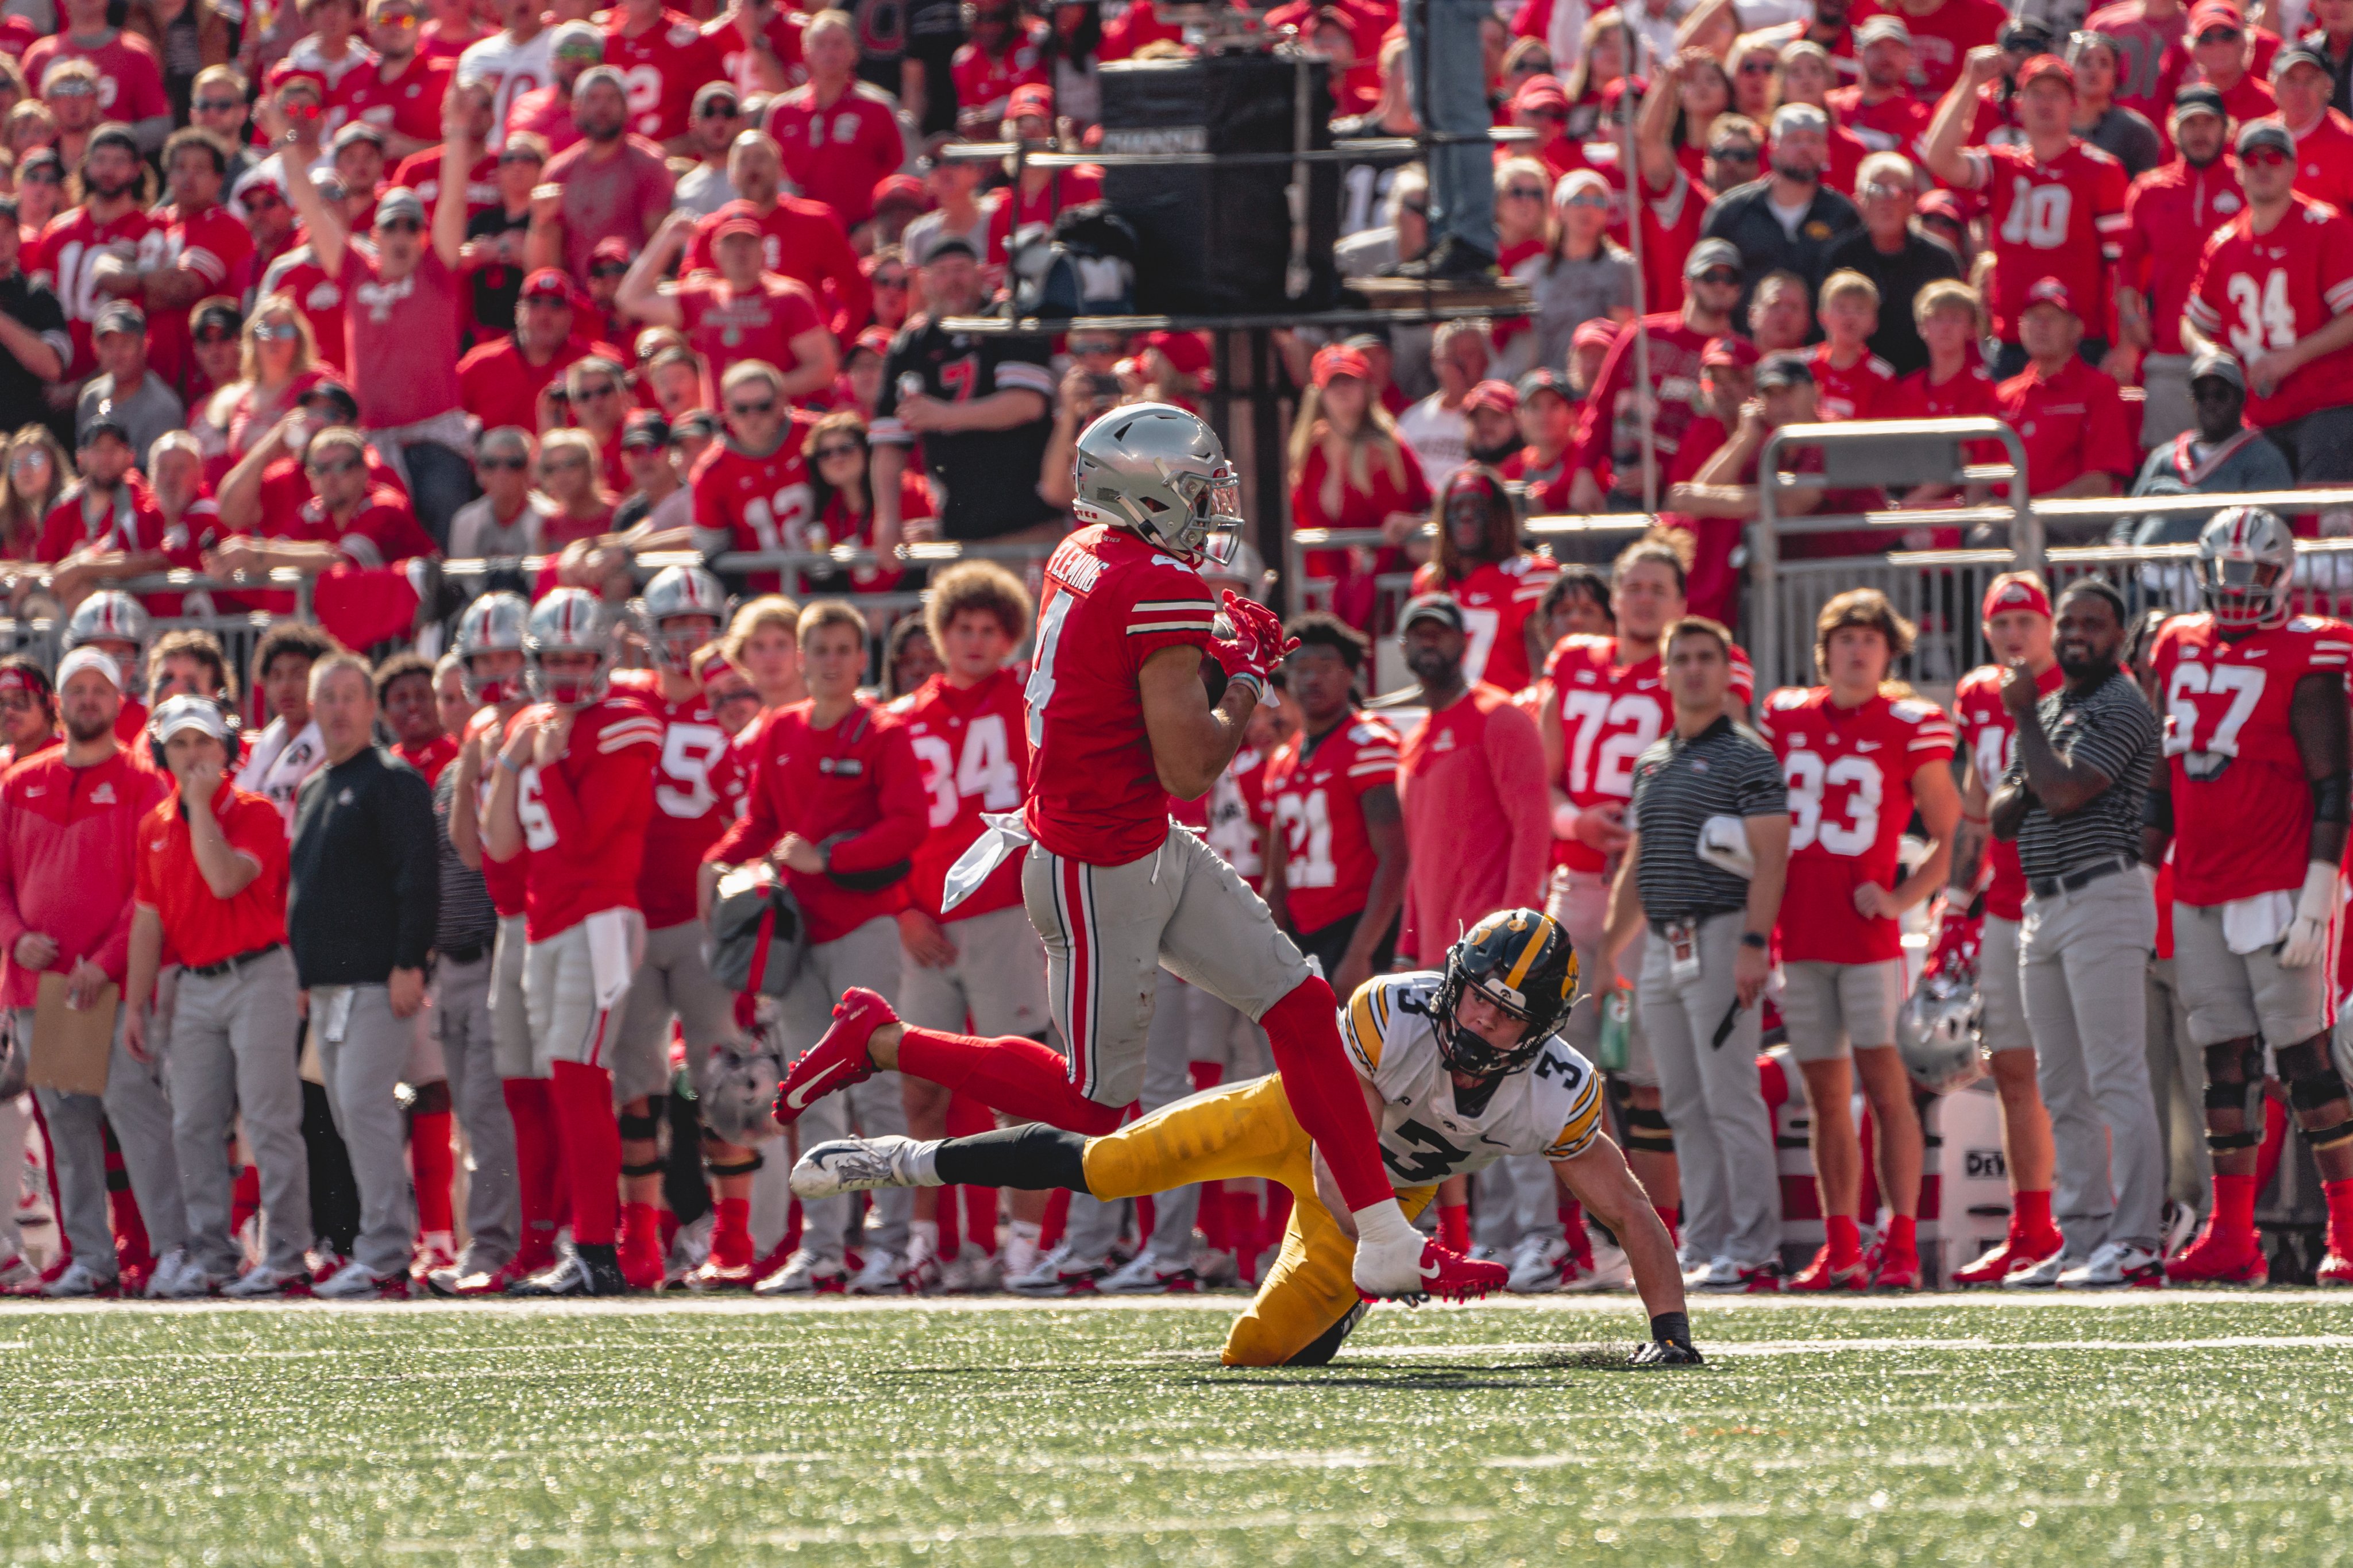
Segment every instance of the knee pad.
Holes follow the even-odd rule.
[[[624,1111],[617,1116],[619,1137],[626,1142],[650,1142],[658,1138],[663,1121],[659,1106],[665,1096],[654,1096],[654,1108],[646,1114],[633,1114]]]
[[[2261,1143],[2262,1133],[2256,1131],[2246,1131],[2232,1133],[2219,1133],[2209,1131],[2204,1136],[2210,1153],[2218,1154],[2255,1147]]]
[[[2348,1098],[2348,1092],[2347,1082],[2333,1068],[2327,1068],[2317,1074],[2298,1078],[2291,1081],[2288,1087],[2291,1106],[2299,1112],[2308,1112]]]
[[[1662,1110],[1629,1105],[1624,1113],[1627,1131],[1626,1145],[1629,1151],[1637,1151],[1663,1155],[1673,1155],[1674,1141],[1671,1128]]]
[[[2291,1105],[2299,1111],[2314,1110],[2347,1096],[2348,1089],[2331,1058],[2324,1036],[2279,1047],[2275,1054],[2279,1075],[2287,1085]]]
[[[2234,1039],[2201,1047],[2210,1096],[2217,1087],[2242,1087],[2260,1083],[2263,1077],[2263,1058],[2261,1046],[2253,1039]]]
[[[712,1177],[727,1177],[749,1175],[763,1168],[765,1157],[755,1150],[741,1161],[718,1161],[705,1157],[705,1168]]]
[[[624,1162],[620,1168],[620,1174],[626,1178],[654,1176],[663,1173],[665,1167],[659,1160],[645,1162]]]

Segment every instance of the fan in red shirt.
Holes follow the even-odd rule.
[[[84,423],[77,456],[80,477],[66,487],[45,518],[35,553],[37,560],[55,564],[76,552],[159,557],[143,565],[134,560],[132,570],[159,570],[165,521],[142,476],[136,471],[127,431],[109,415],[103,414]]]
[[[1416,456],[1398,437],[1392,420],[1371,405],[1370,366],[1364,353],[1345,345],[1329,345],[1316,352],[1311,363],[1312,407],[1303,399],[1300,417],[1295,420],[1289,458],[1291,517],[1293,528],[1395,530],[1419,524],[1433,500]],[[1305,551],[1302,569],[1310,577],[1338,577],[1331,600],[1335,612],[1354,625],[1369,626],[1377,600],[1367,552],[1324,549]],[[1381,552],[1370,552],[1369,561],[1380,563]]]
[[[728,173],[739,198],[698,224],[680,268],[681,277],[717,268],[712,240],[720,221],[744,208],[760,222],[764,236],[763,269],[802,283],[828,308],[828,324],[840,342],[849,342],[871,314],[874,292],[831,207],[782,192],[783,167],[776,142],[765,133],[741,134],[728,154]]]
[[[1532,515],[1567,510],[1567,458],[1575,438],[1578,401],[1565,374],[1541,366],[1524,374],[1516,389],[1517,406],[1514,416],[1524,444],[1516,457]]]
[[[511,721],[498,761],[485,822],[489,855],[506,859],[527,848],[525,984],[534,1068],[547,1076],[570,1193],[575,1252],[551,1268],[511,1287],[511,1295],[607,1297],[628,1290],[616,1255],[621,1149],[614,1100],[614,1028],[647,938],[637,890],[655,794],[654,764],[662,742],[662,722],[633,700],[607,695],[611,639],[595,598],[585,590],[560,587],[532,612],[526,643],[533,689],[541,700]]]
[[[397,161],[438,143],[444,107],[456,61],[453,54],[438,56],[420,48],[425,40],[419,0],[372,0],[368,20],[369,42],[376,59],[346,74],[338,87],[351,122],[371,125],[386,136],[386,156]]]
[[[139,197],[143,164],[136,140],[121,126],[106,126],[90,134],[80,169],[85,204],[59,214],[46,226],[21,261],[27,277],[49,283],[65,310],[74,352],[69,375],[79,378],[93,366],[92,327],[97,315],[113,295],[138,288],[136,257],[163,223],[141,206]]]
[[[1998,385],[1978,360],[1975,345],[1982,340],[1985,311],[1977,290],[1955,279],[1943,279],[1922,289],[1911,306],[1929,360],[1928,365],[1896,383],[1890,400],[1888,417],[1915,419],[2001,416]],[[1949,502],[1957,492],[1952,485],[1917,485],[1900,498],[1906,508]],[[1990,463],[2001,460],[2003,449],[1998,441],[1972,449],[1972,461]]]
[[[2249,394],[2245,416],[2283,450],[2300,483],[2334,483],[2353,476],[2353,396],[2347,385],[2353,370],[2353,219],[2292,191],[2295,169],[2293,139],[2277,121],[2260,121],[2241,128],[2237,149],[2249,207],[2206,241],[2204,258],[2184,314],[2184,342],[2196,353],[2211,346],[2233,353],[2245,367]]]
[[[1788,1284],[1797,1290],[1918,1289],[1922,1276],[1914,1234],[1924,1148],[1909,1075],[1895,1047],[1894,1023],[1905,992],[1899,916],[1943,886],[1961,809],[1949,767],[1956,735],[1945,712],[1886,684],[1893,663],[1911,651],[1914,630],[1878,590],[1864,588],[1834,596],[1816,618],[1815,657],[1826,685],[1771,694],[1758,721],[1784,767],[1792,820],[1788,879],[1776,935],[1786,982],[1781,1005],[1792,1052],[1802,1066],[1813,1114],[1812,1153],[1828,1238],[1816,1258]],[[1873,1258],[1865,1262],[1857,1232],[1860,1155],[1851,1115],[1850,1058],[1872,1113],[1882,1199],[1893,1215]],[[1906,876],[1898,865],[1899,845],[1915,807],[1931,845],[1926,858]]]
[[[2084,363],[2078,351],[2084,333],[2078,308],[2059,279],[2046,277],[2028,289],[2019,326],[2029,362],[2025,369],[1998,387],[2001,416],[2017,431],[2026,452],[2030,492],[2036,497],[2107,496],[2130,481],[2139,465],[2139,449],[2128,425],[2120,390],[2113,378]]]
[[[1412,595],[1434,593],[1450,595],[1461,607],[1468,639],[1461,668],[1466,683],[1494,685],[1506,692],[1517,692],[1529,685],[1545,652],[1535,610],[1558,567],[1550,558],[1520,551],[1518,514],[1500,474],[1475,463],[1450,477],[1439,505],[1439,534],[1434,559],[1417,570],[1409,585]]]
[[[778,391],[787,399],[807,399],[832,387],[838,370],[838,348],[808,288],[762,268],[765,230],[745,203],[731,203],[711,232],[711,248],[718,271],[689,273],[676,284],[661,281],[672,258],[683,248],[698,225],[693,213],[672,212],[624,278],[615,299],[624,312],[646,325],[681,329],[704,364],[706,401],[715,404],[717,389],[733,365],[751,361],[775,366],[780,374]]]
[[[845,15],[826,13],[810,21],[802,40],[807,83],[772,100],[765,128],[779,145],[786,171],[802,194],[832,208],[845,229],[855,228],[871,216],[874,186],[905,162],[905,144],[886,95],[855,79],[859,50],[853,26]],[[959,81],[959,103],[976,101],[963,94]]]
[[[253,283],[254,240],[244,221],[219,205],[229,151],[207,132],[185,128],[173,135],[164,149],[164,164],[170,174],[174,203],[157,208],[154,216],[165,227],[152,231],[142,245],[141,286],[150,303],[149,364],[155,374],[176,389],[194,373],[187,306],[212,294],[242,299]],[[153,254],[160,237],[160,255]]]
[[[658,142],[671,143],[687,134],[691,100],[699,86],[727,75],[723,51],[692,18],[664,6],[659,0],[623,0],[606,13],[603,63],[622,71],[627,87],[630,132]]]
[[[1913,36],[1897,15],[1883,13],[1863,22],[1855,33],[1862,75],[1860,83],[1830,90],[1825,104],[1837,122],[1853,132],[1872,151],[1894,151],[1916,158],[1919,139],[1926,132],[1933,112],[1930,102],[1914,95],[1911,81],[1915,69]]]
[[[2348,746],[2343,719],[2353,629],[2329,618],[2289,616],[2296,550],[2284,521],[2261,508],[2232,507],[2216,513],[2200,534],[2196,572],[2208,610],[2166,622],[2149,651],[2147,686],[2166,714],[2167,820],[2151,819],[2156,835],[2172,837],[2175,973],[2206,1068],[2205,1122],[2213,1167],[2213,1204],[2200,1236],[2166,1266],[2168,1279],[2241,1283],[2263,1279],[2268,1268],[2253,1222],[2261,1121],[2249,1113],[2249,1094],[2261,1096],[2266,1044],[2320,1169],[2327,1202],[2329,1250],[2319,1275],[2324,1284],[2353,1283],[2353,1126],[2330,1048],[2330,947],[2344,908],[2337,876],[2346,839]]]
[[[108,6],[96,0],[64,0],[64,28],[27,47],[21,60],[23,80],[38,88],[51,66],[63,59],[88,59],[96,68],[99,79],[99,108],[101,119],[128,126],[161,118],[167,121],[173,110],[164,85],[156,51],[146,38],[108,26]]]
[[[408,631],[418,600],[403,574],[387,570],[413,558],[435,554],[436,547],[400,491],[371,483],[364,438],[350,427],[331,427],[312,437],[303,455],[303,473],[317,493],[300,506],[292,518],[260,534],[248,533],[253,511],[241,485],[225,523],[238,531],[220,542],[202,563],[210,572],[263,574],[278,566],[332,576],[336,629],[362,646]],[[251,595],[260,606],[283,614],[281,590]]]
[[[501,204],[497,153],[487,149],[487,139],[501,129],[496,112],[496,86],[486,79],[459,79],[449,88],[446,102],[462,131],[464,142],[478,153],[467,175],[467,216],[470,219]],[[387,188],[413,189],[428,212],[437,205],[444,162],[442,147],[435,144],[400,160],[386,184]],[[446,114],[437,121],[445,136],[452,122]]]
[[[1817,416],[1823,420],[1875,420],[1892,416],[1896,382],[1893,366],[1870,351],[1868,339],[1875,332],[1881,301],[1876,285],[1860,272],[1840,271],[1825,279],[1820,292],[1820,320],[1827,341],[1817,346],[1810,359],[1817,388]]]
[[[2295,171],[2294,188],[2299,194],[2353,215],[2353,121],[2330,106],[2335,75],[2326,54],[2318,47],[2298,44],[2283,48],[2272,62],[2272,86],[2278,104],[2277,116],[2295,140]]]
[[[2236,163],[2226,145],[2227,118],[2218,95],[2200,86],[2184,89],[2170,122],[2178,149],[2177,158],[2136,178],[2126,199],[2126,223],[2116,282],[2116,305],[2123,342],[2150,356],[2173,356],[2182,362],[2177,374],[2187,376],[2189,353],[2180,335],[2182,315],[2202,257],[2203,237],[2240,213],[2245,205]],[[2169,418],[2187,418],[2186,404],[2175,406]],[[2168,434],[2161,426],[2147,426],[2144,436]],[[2145,369],[2145,379],[2159,373]]]
[[[539,427],[538,399],[572,364],[593,355],[626,364],[628,356],[616,347],[574,333],[585,302],[567,276],[556,268],[542,268],[526,278],[517,302],[515,331],[510,336],[481,343],[457,363],[462,405],[486,430],[512,426],[532,432]]]
[[[1043,20],[1029,18],[1011,0],[978,0],[965,20],[968,41],[956,48],[950,66],[960,126],[976,123],[983,132],[1010,115],[1009,100],[1022,86],[1049,86],[1044,53],[1049,38],[1049,25]]]
[[[2085,29],[2111,39],[2119,54],[2116,98],[2116,104],[2135,110],[2163,132],[2174,104],[2179,81],[2167,57],[2186,33],[2188,13],[2179,0],[2120,0],[2093,10],[2084,24]]]
[[[2027,1026],[2016,958],[2027,888],[2014,841],[1992,838],[1986,826],[1989,800],[2015,760],[2017,720],[2000,698],[2009,668],[2021,667],[2046,697],[2064,680],[2052,650],[2053,625],[2048,594],[2038,576],[2021,573],[2001,574],[1988,584],[1980,622],[1993,661],[1964,676],[1955,690],[1954,711],[1966,770],[1962,789],[1963,824],[1955,840],[1946,904],[1930,973],[1973,961],[1984,1005],[1982,1037],[2000,1108],[2007,1176],[2014,1202],[2004,1242],[1953,1274],[1957,1285],[1998,1285],[2014,1269],[2034,1267],[2063,1245],[2051,1211],[2055,1161],[2048,1113],[2039,1093],[2032,1038]],[[1983,921],[1970,919],[1969,908],[1983,885]]]
[[[1994,335],[2004,344],[2004,365],[2020,363],[2020,323],[2028,289],[2045,278],[2056,279],[2081,308],[2085,335],[2103,346],[2108,339],[2108,268],[2120,253],[2127,184],[2122,164],[2111,154],[2077,138],[2070,128],[2075,91],[2071,68],[2053,56],[2037,56],[2018,68],[2018,98],[2024,143],[1962,148],[1961,142],[1977,87],[2000,76],[2005,64],[2001,50],[1990,47],[1971,52],[1961,79],[1941,103],[1922,155],[1931,174],[1957,187],[1987,193],[1997,270],[1992,304]]]
[[[1918,96],[1929,103],[1940,97],[1964,74],[1964,61],[1975,49],[1994,45],[2009,13],[1995,0],[1896,0],[1887,10],[1905,23],[1913,56],[1912,79]]]
[[[1696,407],[1701,357],[1711,341],[1732,331],[1730,312],[1739,298],[1743,266],[1737,249],[1726,240],[1707,238],[1693,247],[1685,260],[1686,295],[1679,312],[1653,314],[1620,330],[1584,408],[1571,472],[1570,504],[1573,510],[1589,514],[1606,510],[1609,492],[1630,499],[1643,495],[1641,431],[1633,405],[1637,396],[1648,396],[1653,407],[1650,429],[1661,468],[1672,462],[1700,408]],[[1636,333],[1645,336],[1650,386],[1637,388]],[[1668,387],[1690,390],[1669,396]]]
[[[781,372],[763,362],[744,362],[723,377],[720,404],[727,432],[697,460],[690,479],[696,545],[705,555],[732,552],[773,552],[803,550],[816,509],[803,450],[807,429],[817,418],[793,411],[783,398]],[[779,581],[776,572],[750,573],[746,580],[754,593],[776,592]]]
[[[1008,261],[1012,236],[1031,226],[1051,226],[1059,212],[1101,199],[1103,171],[1092,163],[1055,170],[1024,165],[1018,184],[1002,191],[989,213],[987,261],[997,266]],[[1007,141],[1023,141],[1034,146],[1050,140],[1053,130],[1051,93],[1043,86],[1029,85],[1016,89],[1010,96],[1002,134]]]
[[[1393,963],[1406,873],[1404,832],[1395,786],[1400,739],[1389,723],[1356,707],[1353,684],[1369,652],[1366,636],[1327,614],[1313,612],[1293,618],[1285,630],[1301,641],[1285,664],[1289,695],[1298,706],[1302,729],[1276,749],[1264,766],[1257,811],[1264,830],[1264,888],[1269,909],[1308,952],[1349,993]]]
[[[2242,124],[2274,112],[2274,97],[2265,79],[2280,41],[2275,34],[2247,26],[2244,12],[2232,0],[2201,0],[2189,10],[2185,33],[2172,44],[2160,66],[2160,74],[2175,82],[2202,82],[2220,93],[2233,121]]]

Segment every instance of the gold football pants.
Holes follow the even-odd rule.
[[[1352,1277],[1354,1245],[1316,1195],[1312,1166],[1313,1142],[1295,1119],[1277,1075],[1206,1091],[1176,1102],[1086,1146],[1084,1170],[1090,1194],[1105,1201],[1145,1195],[1199,1182],[1258,1177],[1275,1181],[1291,1192],[1294,1202],[1281,1252],[1250,1306],[1232,1326],[1221,1357],[1227,1366],[1283,1365],[1339,1324],[1360,1302]],[[1409,1217],[1418,1215],[1436,1188],[1423,1185],[1397,1194]]]

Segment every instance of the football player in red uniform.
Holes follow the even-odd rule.
[[[2328,1251],[2318,1272],[2321,1284],[2353,1286],[2353,1105],[2332,1058],[2330,976],[2348,810],[2347,666],[2353,658],[2353,628],[2326,618],[2288,615],[2295,542],[2284,520],[2257,507],[2221,510],[2200,532],[2197,570],[2206,613],[2172,618],[2158,631],[2149,657],[2149,693],[2165,717],[2165,775],[2150,788],[2144,858],[2155,863],[2173,843],[2175,976],[2206,1066],[2205,1121],[2212,1164],[2213,1202],[2202,1232],[2166,1266],[2172,1281],[2261,1282],[2269,1271],[2253,1221],[2265,1044],[2322,1175],[2328,1210]]]
[[[912,855],[923,845],[927,819],[923,778],[907,728],[858,689],[866,667],[866,628],[861,612],[838,599],[811,603],[797,618],[801,662],[810,696],[770,713],[738,744],[749,758],[745,811],[704,854],[700,897],[706,910],[725,868],[765,860],[780,870],[801,910],[807,942],[793,987],[777,1001],[779,1045],[788,1048],[826,1035],[828,1006],[842,993],[872,997],[886,1016],[902,966],[898,916],[907,907]],[[912,1203],[906,1197],[882,1205],[880,1226],[868,1236],[861,1269],[853,1279],[846,1268],[847,1233],[852,1218],[846,1199],[806,1205],[802,1245],[754,1287],[756,1294],[901,1291],[899,1258],[903,1250]],[[818,1136],[840,1136],[853,1116],[869,1134],[897,1134],[904,1130],[903,1099],[897,1079],[856,1075],[856,1092],[816,1102],[809,1088],[850,1088],[847,1072],[821,1084],[778,1090],[776,1121],[806,1117]]]
[[[929,809],[927,836],[913,856],[909,907],[897,915],[902,953],[898,1008],[917,1026],[955,1032],[969,1022],[980,1033],[1045,1039],[1050,1021],[1043,950],[1023,910],[1019,865],[1008,861],[951,911],[943,909],[944,883],[950,867],[987,829],[982,814],[1015,811],[1023,802],[1029,754],[1021,673],[1008,662],[1030,633],[1033,604],[1018,578],[995,563],[969,562],[952,568],[931,584],[924,622],[944,668],[891,708],[906,727],[923,774]],[[936,1190],[916,1190],[904,1274],[911,1289],[934,1283],[940,1271]],[[941,1085],[909,1075],[901,1079],[910,1134],[924,1139],[946,1136],[951,1092]],[[1014,1219],[1034,1224],[1044,1215],[1043,1194],[1015,1194]]]
[[[1610,601],[1615,637],[1568,637],[1554,647],[1544,678],[1551,695],[1538,715],[1552,795],[1555,875],[1545,910],[1568,931],[1589,977],[1606,922],[1610,884],[1630,836],[1625,821],[1636,759],[1672,726],[1671,699],[1663,679],[1661,638],[1687,612],[1685,565],[1673,542],[1653,537],[1621,551],[1613,566]],[[1681,1200],[1672,1135],[1661,1109],[1657,1073],[1638,1020],[1630,1019],[1626,1062],[1611,1072],[1629,1088],[1626,1149],[1632,1166],[1672,1234]],[[1582,1052],[1597,1053],[1601,1022],[1598,1005],[1572,1013],[1565,1037]],[[1753,700],[1755,677],[1745,651],[1731,647],[1730,694],[1743,712]],[[1639,973],[1641,936],[1636,935],[1618,962],[1620,973]]]
[[[1081,527],[1050,560],[1033,669],[1026,689],[1032,754],[1023,888],[1031,921],[1046,942],[1055,1017],[1071,1047],[1069,1059],[1019,1036],[984,1040],[902,1026],[879,995],[848,994],[826,1038],[793,1066],[778,1093],[778,1120],[796,1116],[813,1096],[893,1067],[965,1090],[1001,1111],[1092,1133],[1109,1131],[1138,1092],[1161,963],[1249,1015],[1265,1029],[1290,1102],[1349,1207],[1355,1284],[1376,1298],[1482,1292],[1504,1282],[1502,1267],[1471,1263],[1414,1232],[1392,1193],[1373,1138],[1371,1112],[1338,1042],[1335,995],[1229,866],[1195,835],[1169,826],[1166,801],[1204,795],[1230,760],[1286,639],[1269,611],[1228,593],[1231,636],[1222,636],[1198,564],[1239,542],[1238,478],[1205,422],[1170,405],[1143,404],[1113,410],[1081,434],[1073,472]],[[1203,680],[1204,654],[1224,677],[1214,706]],[[989,846],[1000,859],[1023,837],[1008,827]]]
[[[2013,1269],[2032,1267],[2058,1252],[2063,1243],[2051,1215],[2054,1159],[2049,1117],[2039,1092],[2034,1052],[2020,987],[2017,943],[2027,889],[2014,842],[1991,838],[1988,816],[1991,795],[2014,761],[2017,726],[2000,692],[2007,668],[2024,667],[2045,696],[2063,682],[2053,650],[2052,604],[2041,579],[2031,572],[1999,575],[1989,584],[1981,610],[1981,627],[1994,661],[1966,675],[1956,689],[1955,710],[1962,764],[1962,820],[1956,833],[1939,937],[1928,966],[1930,973],[1973,963],[1982,1005],[1981,1040],[1991,1068],[2000,1110],[2004,1162],[2013,1204],[2004,1242],[1953,1274],[1956,1285],[1998,1285]],[[1969,913],[1982,884],[1984,901],[1981,922]]]
[[[1266,764],[1258,814],[1267,826],[1264,856],[1265,900],[1277,920],[1320,964],[1336,990],[1353,995],[1358,985],[1392,967],[1405,884],[1406,847],[1395,780],[1400,738],[1388,721],[1357,709],[1353,685],[1370,651],[1365,635],[1327,613],[1297,616],[1284,629],[1300,643],[1285,662],[1289,693],[1299,707],[1302,731],[1275,750]]]
[[[713,1054],[738,1040],[733,995],[709,972],[696,903],[696,871],[702,855],[733,821],[733,752],[689,663],[694,653],[719,636],[726,598],[717,579],[699,567],[672,566],[654,575],[644,592],[644,619],[656,668],[617,672],[611,684],[660,719],[662,734],[637,895],[647,923],[644,952],[616,1032],[613,1068],[622,1147],[621,1268],[633,1288],[655,1288],[664,1277],[665,1249],[660,1215],[661,1165],[658,1142],[670,1076],[669,1044],[673,1016],[684,1036],[690,1080],[700,1089]],[[750,1179],[761,1162],[755,1152],[731,1146],[705,1150],[717,1189],[709,1259],[710,1282],[749,1285],[754,1257],[749,1223]]]
[[[1815,657],[1826,685],[1771,694],[1759,724],[1783,763],[1792,820],[1788,880],[1777,934],[1786,984],[1780,1004],[1792,1052],[1802,1067],[1811,1111],[1812,1152],[1827,1239],[1814,1259],[1788,1283],[1791,1290],[1917,1289],[1922,1277],[1914,1233],[1924,1148],[1909,1075],[1895,1047],[1894,1019],[1905,994],[1899,917],[1943,885],[1961,807],[1949,766],[1956,737],[1947,715],[1888,681],[1892,664],[1910,652],[1914,629],[1875,588],[1837,595],[1817,616]],[[1858,1232],[1859,1148],[1851,1112],[1850,1054],[1873,1116],[1879,1192],[1892,1216],[1867,1264]],[[1898,867],[1899,844],[1915,805],[1931,843],[1927,858],[1907,876]]]
[[[1535,611],[1558,567],[1549,556],[1528,553],[1521,550],[1518,512],[1500,477],[1491,468],[1476,465],[1458,469],[1442,489],[1438,506],[1439,536],[1434,559],[1417,570],[1411,583],[1411,594],[1450,594],[1461,606],[1469,639],[1461,666],[1466,684],[1482,682],[1516,693],[1530,684],[1546,648]]]
[[[511,720],[497,761],[486,823],[488,852],[504,859],[527,847],[524,989],[535,1069],[547,1078],[570,1199],[575,1250],[551,1268],[512,1285],[509,1294],[530,1296],[613,1296],[630,1289],[617,1257],[621,1143],[614,1100],[614,1027],[646,944],[638,887],[655,793],[654,766],[663,738],[661,722],[634,700],[608,695],[611,637],[593,594],[559,587],[533,609],[525,639],[531,687],[538,701]]]

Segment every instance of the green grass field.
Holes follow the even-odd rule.
[[[7,1309],[0,1317],[7,1461],[0,1466],[0,1562],[359,1563],[2329,1563],[2353,1558],[2353,1300],[2306,1294],[2175,1295],[2089,1301],[1742,1302],[1694,1314],[1707,1368],[1634,1374],[1617,1363],[1641,1321],[1631,1300],[1376,1311],[1330,1369],[1234,1373],[1215,1363],[1231,1297],[1156,1303],[796,1307],[660,1300],[578,1310],[475,1307]]]

